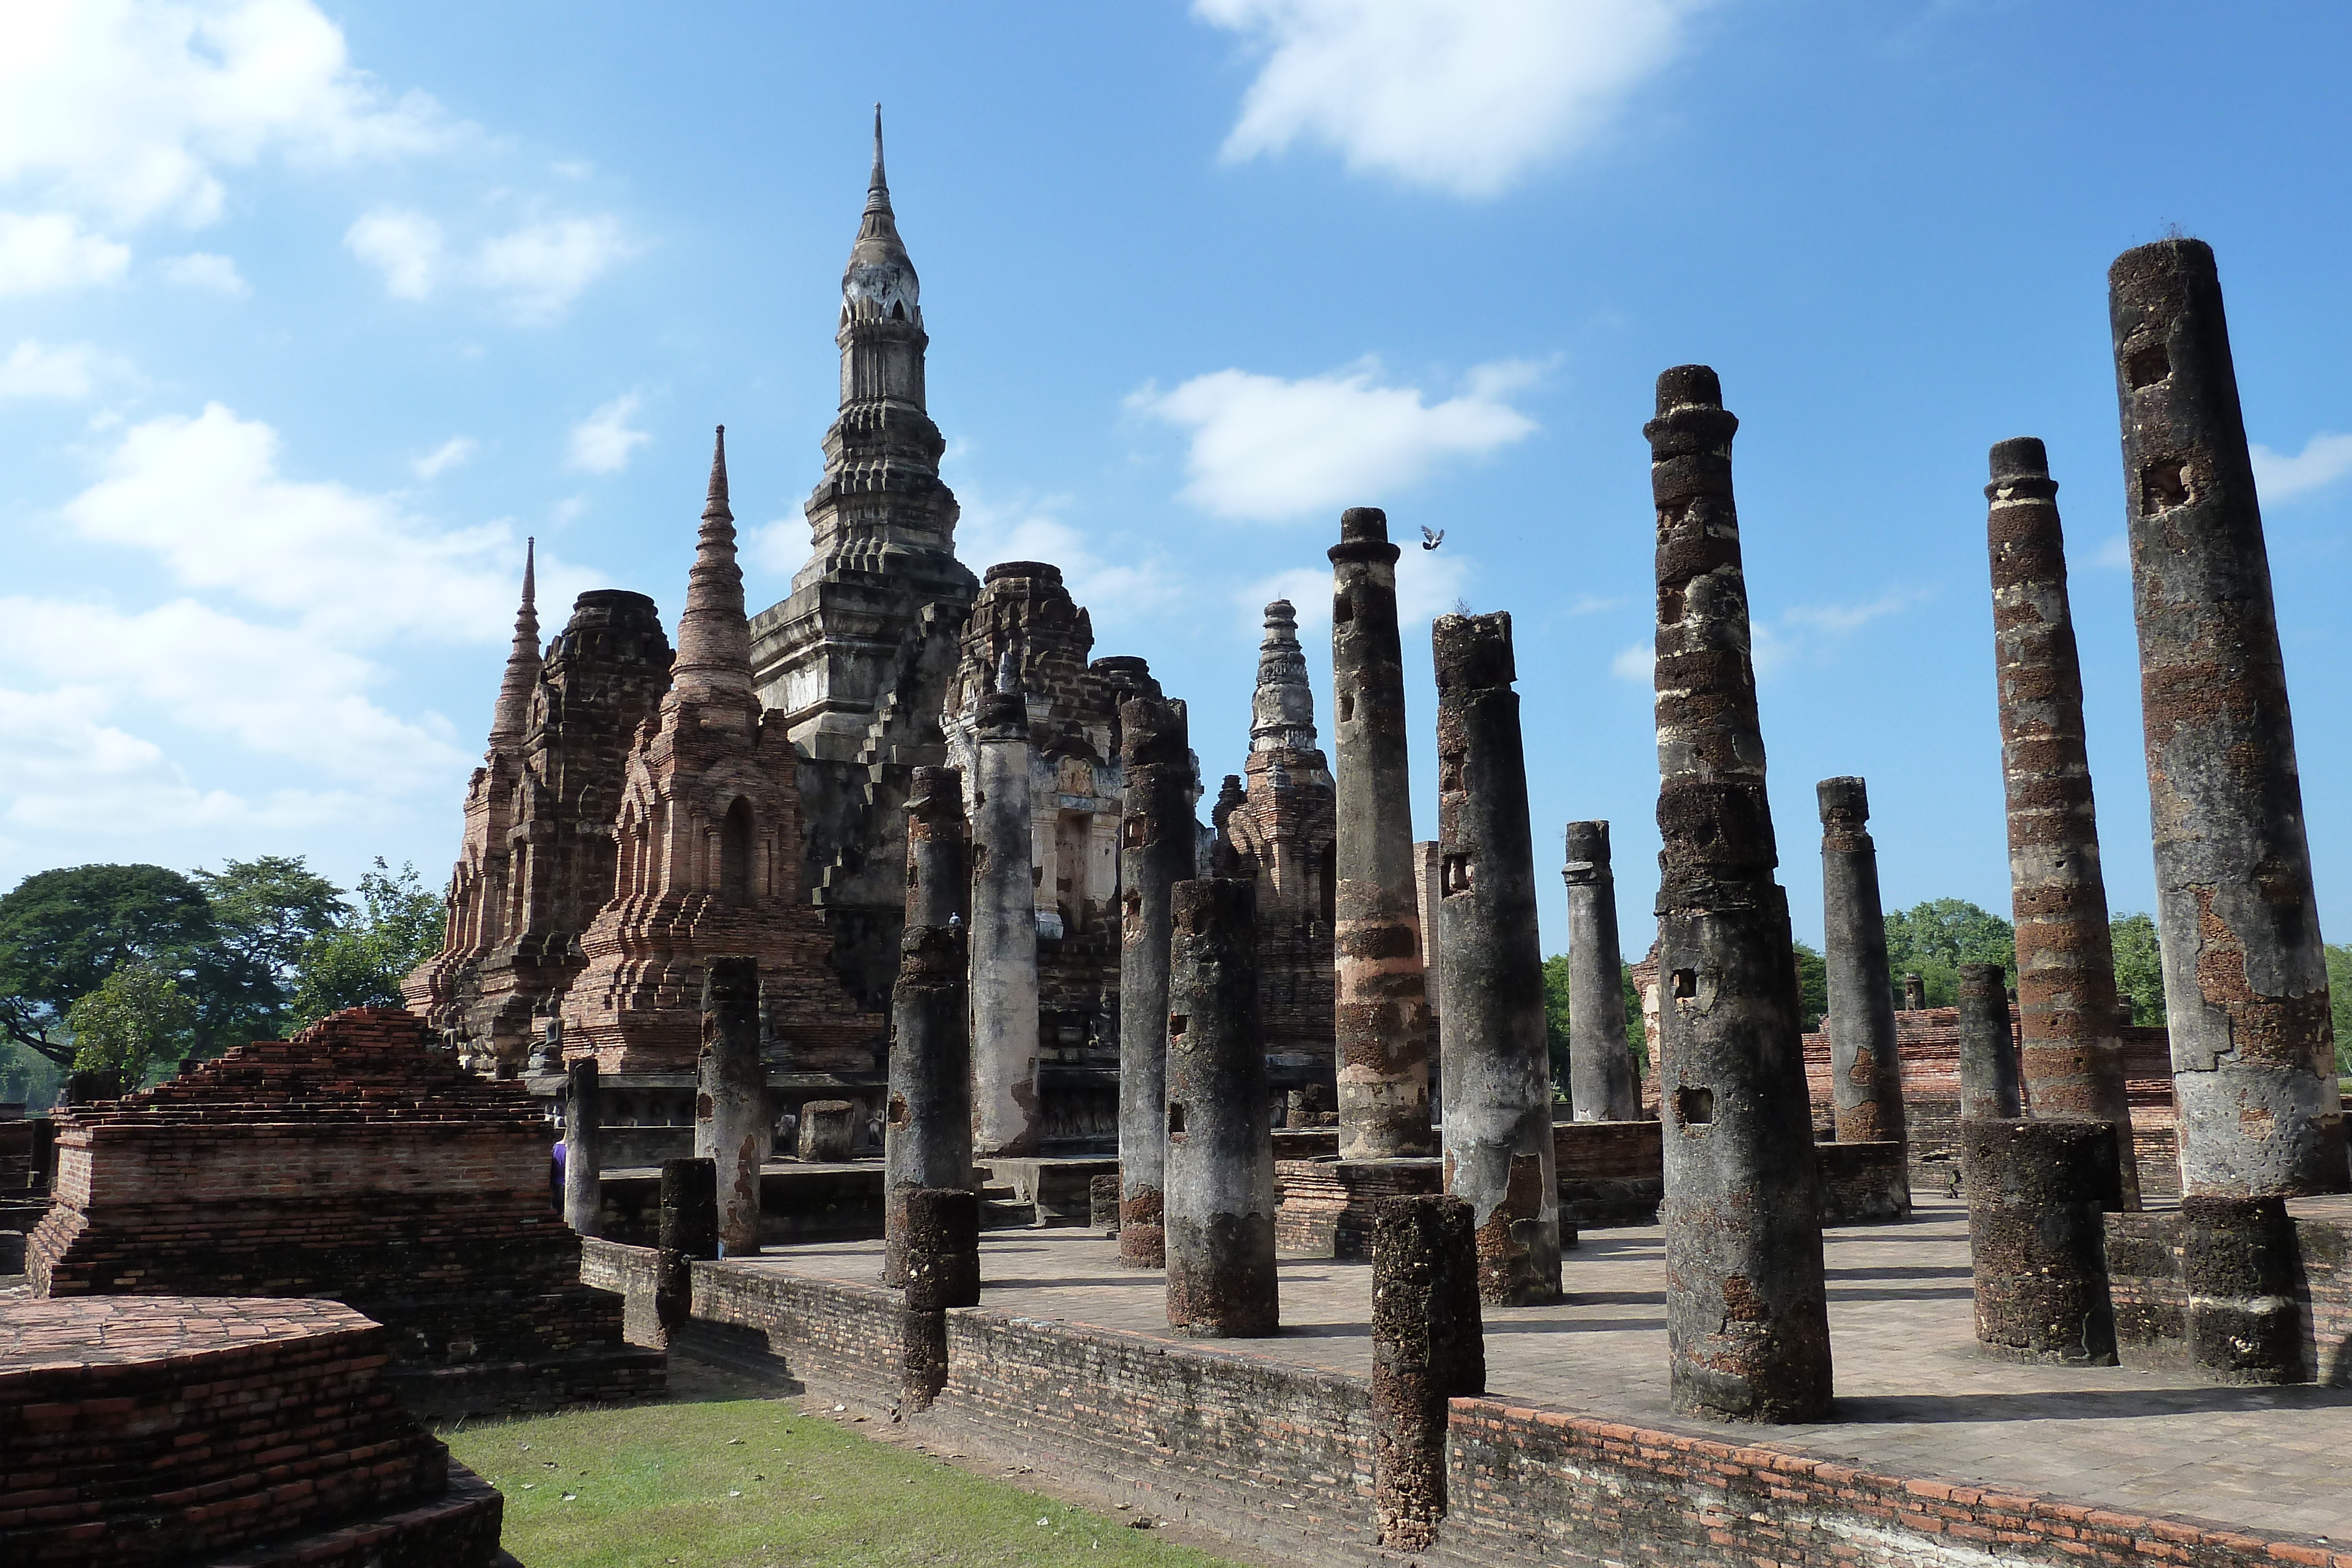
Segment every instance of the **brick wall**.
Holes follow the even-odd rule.
[[[1654,1120],[1626,1122],[1556,1122],[1552,1131],[1562,1219],[1582,1229],[1653,1224],[1663,1197],[1663,1152],[1660,1124]]]
[[[0,1320],[0,1562],[106,1563],[114,1568],[206,1560],[234,1549],[310,1535],[299,1556],[305,1563],[488,1564],[496,1552],[503,1503],[407,1416],[383,1381],[392,1335],[344,1306],[313,1301],[149,1299],[15,1303]]]
[[[2185,1366],[2189,1361],[2183,1329],[2188,1293],[2180,1270],[2179,1214],[2171,1211],[2106,1214],[2105,1250],[2120,1351],[2127,1364]],[[2297,1295],[2303,1316],[2305,1376],[2325,1386],[2352,1386],[2352,1194],[2289,1200],[2301,1246],[2305,1281]]]
[[[660,1361],[623,1343],[619,1299],[579,1283],[579,1241],[550,1202],[547,1127],[520,1083],[482,1081],[428,1047],[420,1021],[404,1010],[360,1010],[340,1013],[289,1042],[257,1042],[127,1099],[75,1108],[59,1117],[58,1199],[28,1241],[27,1271],[39,1296],[321,1296],[347,1302],[389,1327],[403,1384],[433,1409],[507,1409],[659,1393]]]

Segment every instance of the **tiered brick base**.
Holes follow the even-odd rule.
[[[488,1412],[658,1396],[664,1384],[661,1356],[624,1343],[618,1299],[579,1282],[580,1242],[551,1205],[548,1128],[520,1084],[475,1079],[427,1047],[419,1020],[399,1010],[337,1014],[290,1042],[256,1042],[137,1096],[65,1112],[59,1120],[58,1200],[31,1239],[27,1266],[37,1294],[53,1298],[109,1295],[320,1296],[342,1301],[390,1328],[394,1377],[423,1410]]]
[[[16,1302],[0,1319],[0,1563],[18,1563],[191,1564],[349,1564],[351,1568],[478,1568],[497,1561],[503,1500],[414,1422],[382,1379],[392,1336],[346,1307],[319,1301],[139,1299]]]
[[[1385,1197],[1439,1193],[1443,1185],[1443,1164],[1436,1156],[1360,1161],[1337,1159],[1276,1160],[1276,1174],[1281,1197],[1276,1218],[1276,1246],[1282,1255],[1359,1259],[1370,1257],[1374,1206]]]

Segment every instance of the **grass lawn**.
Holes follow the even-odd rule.
[[[631,1568],[674,1563],[689,1568],[761,1568],[764,1565],[1084,1565],[1087,1568],[1222,1568],[1224,1561],[1126,1525],[1126,1514],[1098,1515],[1013,1488],[798,1411],[783,1400],[733,1399],[577,1412],[442,1432],[455,1456],[499,1489],[506,1498],[503,1544],[528,1568]]]

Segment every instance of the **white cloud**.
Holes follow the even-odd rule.
[[[1417,388],[1378,385],[1379,365],[1369,360],[1346,370],[1294,381],[1231,369],[1193,378],[1164,393],[1150,385],[1129,396],[1129,406],[1191,432],[1184,498],[1215,515],[1241,518],[1287,518],[1378,499],[1417,482],[1446,460],[1478,456],[1523,438],[1538,426],[1506,400],[1535,381],[1537,368],[1513,360],[1476,367],[1459,393],[1432,404]]]
[[[1478,562],[1467,556],[1406,549],[1396,567],[1399,623],[1408,628],[1424,624],[1454,608],[1476,573]],[[1329,570],[1301,566],[1251,582],[1234,592],[1234,601],[1249,616],[1249,624],[1255,628],[1262,607],[1276,599],[1287,599],[1294,604],[1302,639],[1310,642],[1328,634],[1334,579]]]
[[[1833,659],[1838,645],[1866,626],[1897,614],[1933,597],[1931,590],[1894,589],[1868,600],[1849,603],[1791,607],[1774,618],[1752,620],[1748,630],[1751,669],[1759,684],[1803,663],[1822,664]],[[1623,648],[1612,661],[1612,673],[1618,678],[1646,685],[1654,679],[1654,639]]]
[[[252,291],[230,256],[209,253],[197,252],[166,258],[162,264],[162,273],[166,281],[176,287],[203,289],[231,298],[244,298]]]
[[[2252,445],[2251,454],[2259,493],[2264,501],[2281,502],[2319,491],[2352,474],[2352,434],[2320,433],[2310,437],[2300,454],[2285,455],[2258,444]]]
[[[1780,619],[1783,625],[1806,629],[1833,636],[1844,636],[1871,622],[1899,612],[1930,597],[1918,590],[1891,590],[1872,600],[1851,604],[1794,607],[1783,612]]]
[[[1685,22],[1703,0],[1195,0],[1194,14],[1213,26],[1240,34],[1264,60],[1223,150],[1229,162],[1284,152],[1299,141],[1333,149],[1356,172],[1375,172],[1470,199],[1496,195],[1543,162],[1589,147],[1603,134],[1632,91],[1667,65],[1683,47]]]
[[[1653,685],[1654,679],[1654,661],[1655,652],[1653,641],[1630,645],[1620,651],[1611,661],[1611,672],[1616,678],[1644,686]]]
[[[460,435],[453,437],[432,451],[412,461],[411,469],[419,479],[429,482],[444,472],[466,462],[478,449],[478,443],[469,437]]]
[[[636,448],[650,442],[650,434],[629,424],[642,404],[642,395],[633,392],[622,395],[595,409],[571,430],[567,450],[567,463],[572,468],[593,474],[612,474],[625,469]]]
[[[428,215],[405,209],[378,208],[355,220],[344,236],[347,248],[383,274],[388,295],[422,302],[450,283],[490,292],[518,325],[551,325],[603,271],[638,249],[612,215],[533,222],[503,235],[487,237],[468,254],[452,256],[442,225]]]
[[[445,240],[439,225],[424,214],[398,209],[379,209],[361,215],[346,232],[343,242],[353,254],[383,274],[387,293],[397,298],[423,300],[430,297],[439,278]]]
[[[129,247],[85,231],[79,218],[65,212],[29,214],[0,213],[0,297],[49,291],[118,281],[127,269],[131,255]]]
[[[58,204],[129,225],[166,217],[194,228],[217,220],[225,207],[224,169],[250,166],[273,150],[301,164],[330,164],[444,146],[457,131],[431,99],[414,91],[397,99],[352,64],[341,28],[307,0],[12,0],[6,48],[0,51],[0,181],[44,188]]]
[[[1603,613],[1624,606],[1629,601],[1622,597],[1605,597],[1589,593],[1580,594],[1565,612],[1571,618],[1598,613]]]
[[[335,482],[289,479],[280,472],[281,443],[273,428],[212,402],[197,416],[167,415],[130,427],[104,462],[100,478],[62,507],[64,517],[86,538],[150,550],[187,588],[228,591],[255,604],[290,613],[307,627],[338,626],[339,642],[362,644],[409,632],[468,642],[501,640],[509,634],[520,575],[521,545],[504,523],[446,529],[409,512],[394,497],[362,492]],[[561,602],[575,575],[541,554],[540,579],[551,601]]]
[[[474,262],[474,276],[481,286],[500,295],[516,320],[524,325],[544,325],[559,317],[578,295],[610,266],[636,251],[616,218],[607,214],[592,217],[537,222],[484,242]]]
[[[960,493],[961,515],[957,528],[956,554],[978,574],[995,562],[1036,559],[1060,567],[1074,601],[1090,611],[1099,627],[1108,617],[1130,618],[1170,607],[1184,598],[1188,585],[1175,562],[1160,550],[1131,551],[1060,520],[1056,499],[993,506],[968,486]],[[1111,551],[1110,557],[1097,551],[1097,543]]]
[[[2104,569],[2128,571],[2131,566],[2127,535],[2117,534],[2109,537],[2103,541],[2094,558],[2094,564]]]
[[[13,598],[0,601],[0,649],[19,667],[53,679],[138,696],[184,727],[227,736],[251,753],[299,759],[338,777],[394,794],[450,777],[467,759],[445,739],[380,708],[364,693],[383,673],[317,630],[257,624],[184,598],[133,615],[100,605]]]
[[[15,397],[73,400],[89,396],[102,380],[129,378],[132,373],[128,362],[85,343],[47,346],[33,339],[21,340],[0,363],[0,399]]]

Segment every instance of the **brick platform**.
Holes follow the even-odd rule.
[[[418,1409],[456,1415],[659,1396],[663,1360],[622,1340],[619,1300],[579,1282],[580,1244],[550,1201],[548,1127],[520,1084],[477,1079],[435,1051],[415,1016],[392,1009],[339,1013],[289,1042],[256,1042],[137,1095],[61,1113],[56,1201],[29,1240],[27,1269],[37,1295],[59,1299],[105,1295],[320,1296],[342,1301],[391,1329],[392,1377]]]
[[[1841,1228],[1825,1239],[1839,1419],[1806,1427],[1727,1428],[1677,1417],[1666,1404],[1662,1240],[1654,1228],[1590,1235],[1567,1262],[1568,1302],[1486,1312],[1487,1398],[1454,1401],[1448,1459],[1453,1510],[1426,1563],[1544,1563],[1835,1568],[1995,1568],[1995,1564],[2352,1568],[2352,1489],[2340,1458],[2352,1444],[2352,1389],[2216,1387],[2164,1366],[2056,1367],[1988,1358],[1974,1345],[1964,1210],[1925,1197],[1908,1225]],[[1204,1347],[1168,1333],[1160,1277],[1118,1267],[1115,1245],[1079,1230],[985,1236],[982,1306],[949,1312],[949,1384],[931,1414],[908,1417],[963,1451],[1035,1466],[1097,1494],[1193,1521],[1295,1564],[1383,1562],[1364,1542],[1370,1513],[1369,1269],[1348,1261],[1290,1260],[1282,1264],[1283,1333]],[[695,1266],[695,1324],[832,1397],[877,1413],[895,1406],[896,1299],[875,1284],[872,1246],[835,1245]]]
[[[8,1303],[0,1323],[0,1562],[15,1563],[194,1564],[324,1564],[357,1568],[475,1568],[496,1562],[503,1500],[410,1418],[383,1380],[390,1333],[335,1302],[260,1299],[225,1301],[146,1297]]]

